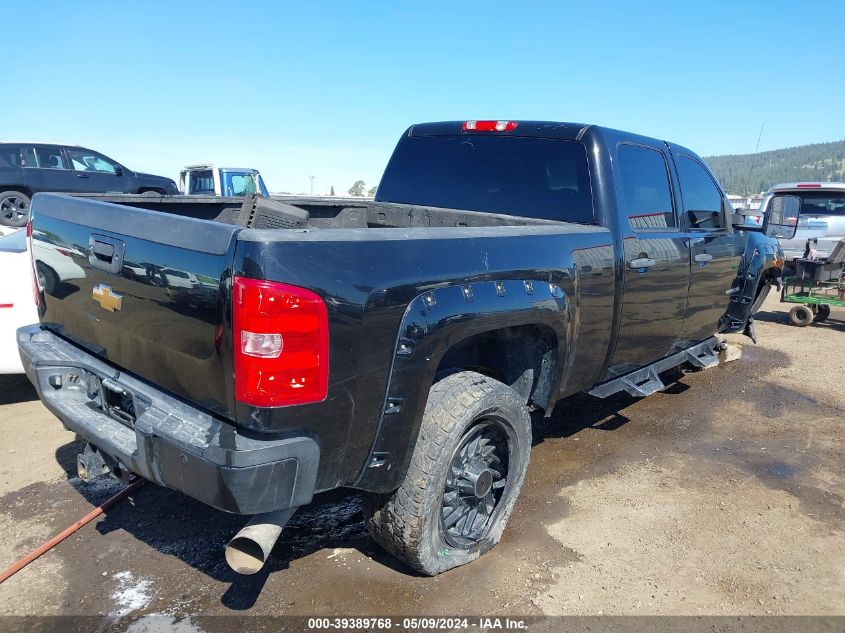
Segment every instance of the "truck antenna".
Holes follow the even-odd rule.
[[[754,157],[759,153],[759,149],[762,136],[765,124],[763,120],[760,130],[754,152]],[[756,166],[756,162],[753,157],[749,162],[749,172],[748,176],[750,181],[753,170]],[[752,192],[752,194],[756,194],[758,192]]]

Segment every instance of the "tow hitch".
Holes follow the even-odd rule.
[[[91,444],[86,444],[83,452],[77,455],[77,470],[79,478],[84,482],[88,482],[98,477],[108,474],[110,470],[102,456]]]
[[[110,475],[122,481],[129,482],[132,478],[131,473],[108,456],[103,454],[95,447],[87,442],[82,453],[77,454],[77,472],[80,479],[86,483],[92,480],[105,475]]]

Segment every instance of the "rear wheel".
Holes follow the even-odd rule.
[[[813,312],[807,305],[796,305],[789,312],[789,319],[792,324],[803,328],[813,322],[814,316]]]
[[[5,191],[0,194],[0,224],[12,227],[21,227],[26,225],[29,219],[30,211],[30,198],[26,195],[17,191]]]
[[[817,312],[815,318],[816,321],[824,321],[828,319],[831,313],[831,308],[827,305],[819,304],[817,307]]]
[[[527,467],[531,444],[531,421],[523,399],[507,385],[481,374],[464,371],[447,376],[432,387],[410,466],[401,487],[390,496],[371,496],[366,509],[368,530],[373,538],[388,551],[420,573],[434,575],[472,561],[498,543],[521,488]]]

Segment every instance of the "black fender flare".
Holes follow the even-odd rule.
[[[387,494],[398,487],[410,461],[435,373],[444,354],[455,345],[475,335],[514,326],[533,325],[546,327],[557,335],[557,363],[549,397],[552,403],[560,391],[570,355],[574,321],[571,283],[555,283],[534,279],[508,279],[476,282],[437,288],[418,295],[409,304],[401,321],[383,407],[368,459],[353,487]]]

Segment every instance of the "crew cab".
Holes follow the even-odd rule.
[[[13,227],[22,227],[27,223],[31,198],[37,192],[104,192],[143,193],[162,195],[172,195],[178,193],[175,182],[168,178],[135,172],[99,152],[78,146],[32,143],[0,143],[0,224]]]
[[[403,134],[384,172],[375,201],[276,200],[259,197],[207,199],[37,195],[33,205],[33,233],[88,247],[86,255],[75,258],[86,274],[60,293],[38,292],[41,324],[18,331],[22,363],[48,409],[90,444],[79,458],[81,473],[135,474],[180,491],[223,511],[256,516],[230,544],[226,558],[237,571],[250,574],[262,566],[289,515],[319,492],[343,486],[366,491],[367,528],[379,543],[419,573],[432,575],[469,562],[497,544],[522,487],[531,448],[531,410],[549,416],[560,399],[585,390],[601,398],[623,390],[642,397],[664,387],[660,372],[684,364],[702,368],[717,363],[718,333],[746,329],[764,291],[780,277],[781,251],[769,232],[787,233],[797,211],[786,197],[773,207],[760,227],[735,214],[713,175],[696,153],[672,143],[592,125],[521,121],[467,121],[414,125]],[[204,281],[203,289],[171,288],[164,267]]]

